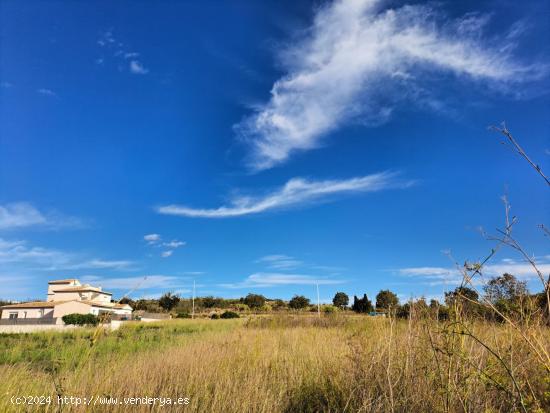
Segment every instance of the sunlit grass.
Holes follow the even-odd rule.
[[[92,330],[83,330],[67,333],[0,336],[0,354],[1,394],[27,394],[102,395],[116,397],[190,397],[190,405],[158,409],[164,411],[232,412],[404,411],[520,411],[512,382],[499,360],[469,337],[445,333],[445,324],[427,320],[409,322],[367,317],[303,317],[282,316],[239,320],[176,320],[159,323],[130,325],[114,332],[107,332],[91,344]],[[505,325],[476,322],[470,326],[474,332],[491,344],[513,369],[513,376],[521,387],[524,405],[530,411],[544,411],[550,404],[548,374],[514,331]],[[104,406],[66,407],[62,411],[108,411]],[[5,396],[0,402],[0,411],[26,411],[15,408]],[[121,405],[116,411],[141,411],[137,406]],[[550,333],[542,327],[539,333],[549,347]],[[52,405],[43,411],[56,411],[57,406]]]

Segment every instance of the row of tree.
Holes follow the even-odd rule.
[[[483,303],[490,303],[496,307],[502,315],[519,314],[525,311],[526,305],[536,308],[545,308],[544,295],[530,295],[525,282],[519,280],[511,274],[505,274],[493,278],[484,286],[482,297],[474,289],[462,286],[445,293],[444,304],[432,299],[428,304],[424,298],[401,304],[397,295],[389,290],[382,290],[376,295],[374,303],[364,293],[361,298],[354,296],[351,306],[349,296],[343,292],[337,292],[332,301],[334,307],[341,310],[350,309],[358,313],[370,313],[374,311],[394,314],[401,317],[408,317],[411,312],[431,314],[440,318],[447,318],[450,311],[456,311],[456,304],[459,299],[461,303],[460,310],[470,315],[488,318],[495,318],[494,311],[485,311]],[[302,295],[295,295],[289,302],[279,299],[269,299],[262,295],[252,293],[238,299],[226,299],[210,296],[196,298],[194,304],[197,311],[207,310],[216,308],[223,309],[262,311],[275,311],[288,309],[299,310],[310,308],[312,304],[308,298]],[[151,312],[167,312],[190,313],[193,305],[192,301],[171,293],[166,293],[157,300],[137,300],[123,299],[122,302],[128,303],[136,310],[143,310]]]

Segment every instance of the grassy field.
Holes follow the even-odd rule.
[[[530,326],[525,332],[503,325],[478,322],[459,327],[430,320],[403,321],[359,316],[333,316],[320,318],[284,315],[231,320],[174,320],[158,323],[128,325],[114,332],[86,329],[65,333],[48,333],[0,336],[0,412],[25,411],[177,411],[218,412],[374,412],[473,412],[550,411],[550,375],[541,357],[550,352],[550,333],[547,328]],[[125,404],[123,397],[152,397],[189,398],[189,405],[144,406]],[[57,396],[117,398],[117,407],[101,405],[99,398],[89,406],[57,405]],[[39,406],[14,405],[9,399],[13,396],[50,395],[53,403]],[[520,334],[527,334],[540,345],[533,349]]]

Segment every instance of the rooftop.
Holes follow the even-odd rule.
[[[48,282],[48,284],[67,284],[75,281],[79,281],[76,279],[65,279],[61,280],[53,280]]]
[[[14,308],[53,308],[55,305],[61,303],[59,302],[51,302],[37,301],[35,302],[19,303],[15,304],[11,304],[0,307],[1,308],[5,309]]]
[[[108,292],[103,291],[99,288],[86,285],[87,286],[81,286],[67,287],[53,290],[53,292],[81,292],[88,291],[97,292],[109,295],[113,294]]]
[[[11,304],[0,307],[1,309],[20,308],[53,308],[57,305],[63,304],[71,302],[83,303],[89,305],[97,307],[110,308],[122,308],[127,304],[102,303],[86,300],[65,300],[61,301],[52,301],[48,302],[44,301],[40,301],[21,303]]]

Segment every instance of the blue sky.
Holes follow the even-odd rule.
[[[492,232],[504,222],[501,194],[507,193],[518,222],[514,233],[547,275],[550,270],[548,240],[536,226],[549,220],[549,192],[541,178],[486,127],[504,121],[541,168],[550,170],[549,70],[547,2],[475,1],[426,3],[389,1],[347,0],[332,2],[263,1],[137,2],[2,1],[0,12],[0,297],[12,299],[43,298],[49,279],[76,277],[122,295],[133,288],[132,298],[155,296],[168,290],[188,296],[194,279],[198,295],[237,297],[253,292],[287,299],[296,293],[314,297],[319,282],[322,300],[330,300],[336,291],[373,295],[387,287],[404,299],[413,296],[439,297],[458,282],[452,261],[441,251],[450,250],[458,262],[481,260],[493,246],[478,233],[479,226]],[[485,271],[488,277],[507,270],[528,281],[532,291],[541,290],[530,268],[511,250],[501,250]]]

